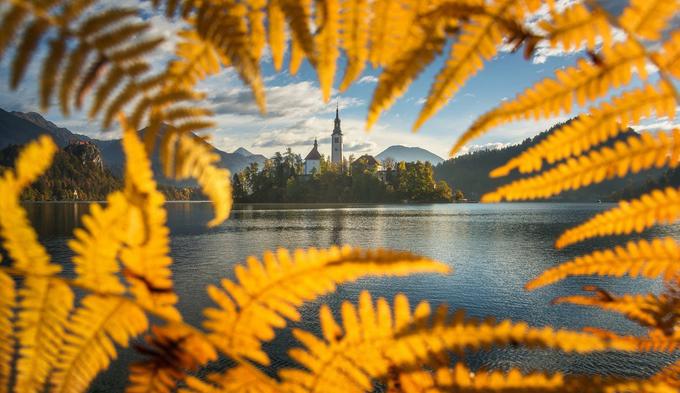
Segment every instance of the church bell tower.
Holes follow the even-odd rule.
[[[339,116],[339,109],[336,103],[336,116],[334,122],[334,127],[331,139],[332,143],[331,160],[332,164],[342,164],[342,134]]]

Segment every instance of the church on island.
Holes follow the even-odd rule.
[[[331,163],[336,164],[341,166],[343,158],[342,155],[343,150],[342,149],[343,137],[341,127],[341,121],[339,117],[339,109],[336,105],[336,116],[334,122],[334,128],[331,137]],[[318,144],[316,138],[312,149],[305,158],[304,169],[305,175],[311,175],[313,171],[320,172],[320,167],[321,155],[318,150]]]

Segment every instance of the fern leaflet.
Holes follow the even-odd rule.
[[[527,289],[531,290],[558,282],[570,276],[585,275],[613,276],[620,277],[627,274],[633,277],[641,276],[648,278],[662,277],[668,280],[680,272],[680,247],[672,238],[655,239],[650,242],[644,240],[628,242],[625,247],[619,246],[613,249],[609,249],[592,253],[561,264],[545,271],[526,285]]]
[[[563,248],[567,246],[590,238],[618,234],[629,234],[633,232],[641,232],[659,223],[672,223],[680,216],[680,191],[673,188],[667,188],[663,190],[655,190],[631,201],[622,201],[615,207],[597,215],[584,223],[566,231],[558,238],[555,244],[556,248]]]
[[[287,319],[298,321],[300,317],[297,307],[322,295],[333,291],[338,283],[351,282],[361,277],[375,275],[404,275],[414,272],[448,272],[449,268],[441,263],[406,252],[395,252],[383,250],[366,251],[347,247],[335,248],[325,250],[310,249],[306,251],[296,250],[293,255],[283,249],[275,253],[265,253],[262,262],[253,257],[247,259],[247,267],[239,265],[235,269],[238,283],[226,279],[222,280],[222,289],[211,285],[208,290],[211,298],[219,305],[218,309],[207,309],[204,325],[211,333],[212,340],[219,349],[230,354],[242,355],[263,364],[269,364],[269,357],[261,348],[261,342],[271,340],[274,336],[274,328],[284,328]]]
[[[644,132],[639,136],[631,136],[624,142],[618,141],[613,148],[607,147],[592,151],[588,155],[570,159],[563,163],[536,176],[517,180],[483,196],[482,200],[486,202],[498,202],[504,199],[510,200],[547,198],[567,190],[573,190],[616,177],[622,177],[630,172],[634,173],[654,167],[659,168],[667,165],[671,167],[677,166],[680,155],[680,130],[673,130],[672,133],[658,133],[655,138],[651,133]]]

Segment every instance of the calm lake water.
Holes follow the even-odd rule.
[[[406,278],[373,278],[342,286],[337,292],[302,308],[305,322],[294,325],[315,331],[319,304],[326,303],[337,306],[345,299],[355,301],[363,288],[390,300],[399,292],[406,293],[413,304],[426,298],[434,305],[447,302],[452,309],[465,308],[469,315],[482,317],[492,315],[500,319],[524,320],[536,326],[548,325],[571,328],[594,326],[609,328],[621,333],[640,333],[635,325],[614,314],[570,305],[550,305],[553,297],[578,293],[584,284],[596,284],[614,293],[660,291],[661,283],[646,280],[575,278],[532,292],[523,290],[524,284],[545,269],[589,250],[614,245],[615,238],[593,241],[561,251],[553,250],[552,243],[560,232],[610,206],[605,204],[511,204],[493,205],[471,204],[401,206],[358,206],[315,208],[300,206],[273,206],[243,207],[233,212],[229,220],[217,228],[207,229],[205,224],[211,217],[211,206],[206,203],[168,203],[175,285],[181,299],[180,308],[188,322],[199,324],[202,319],[201,309],[212,304],[205,291],[206,284],[217,284],[222,277],[233,277],[233,266],[247,257],[280,247],[290,248],[325,247],[336,244],[409,250],[443,261],[455,269],[452,275],[417,275]],[[609,354],[585,357],[514,349],[504,349],[469,356],[468,361],[475,366],[530,368],[536,366],[568,372],[603,370],[611,374],[630,375],[649,374],[672,359],[668,356]],[[88,208],[86,203],[37,203],[25,205],[43,241],[56,261],[68,261],[71,254],[66,246],[72,231]],[[114,367],[97,378],[93,391],[119,391],[125,383],[125,364],[137,356],[125,350]],[[276,340],[267,346],[277,367],[289,365],[285,353],[295,342],[285,330]],[[672,236],[680,239],[680,226],[666,226],[649,231],[645,236]]]

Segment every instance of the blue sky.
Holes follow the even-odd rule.
[[[211,141],[221,150],[232,151],[241,146],[254,152],[269,155],[290,146],[295,152],[305,155],[311,147],[314,137],[319,139],[321,152],[327,154],[330,150],[327,139],[332,131],[336,100],[340,107],[346,154],[376,154],[391,145],[421,146],[445,158],[457,137],[480,115],[538,81],[552,75],[556,69],[574,64],[581,53],[568,53],[548,48],[539,48],[537,56],[527,62],[521,55],[502,51],[460,90],[454,98],[416,133],[411,132],[411,126],[417,115],[434,77],[448,55],[448,51],[428,68],[411,86],[404,96],[389,110],[385,112],[370,133],[366,133],[363,126],[371,96],[376,85],[378,71],[367,67],[361,79],[345,92],[341,94],[335,91],[330,103],[323,103],[314,70],[305,62],[299,73],[293,77],[286,71],[275,73],[268,55],[263,59],[262,69],[265,79],[268,113],[262,116],[257,110],[250,93],[238,79],[234,71],[229,69],[201,83],[200,87],[208,94],[207,103],[216,113],[217,125]],[[8,84],[9,61],[6,56],[0,65],[0,108],[7,110],[38,111],[37,98],[36,63],[30,70],[23,84],[16,92],[10,92]],[[500,127],[473,142],[467,149],[476,149],[516,143],[570,117],[566,115],[557,118],[531,122],[519,122]],[[152,62],[159,68],[171,57],[173,45],[172,33],[178,26],[150,10],[148,2],[139,3],[135,0],[116,0],[115,5],[125,4],[138,6],[146,10],[145,17],[153,26],[149,34],[166,36],[170,39],[152,56]],[[45,116],[50,120],[75,132],[103,139],[117,138],[119,134],[115,130],[103,131],[98,122],[87,119],[84,113],[76,113],[64,119],[54,107]],[[661,118],[660,128],[668,128],[672,122]],[[341,65],[336,75],[336,86],[342,76],[343,69]],[[574,0],[560,0],[561,5],[571,4]]]

